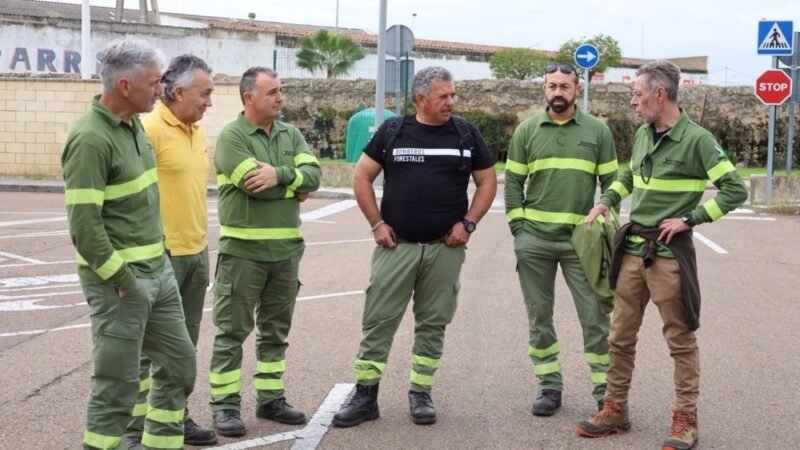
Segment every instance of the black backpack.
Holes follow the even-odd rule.
[[[467,119],[457,115],[452,115],[453,120],[460,138],[459,149],[461,157],[461,162],[459,170],[466,170],[463,153],[465,149],[474,151],[474,140]],[[400,134],[404,123],[404,116],[395,116],[386,120],[387,126],[383,152],[385,157],[386,153],[391,147]]]

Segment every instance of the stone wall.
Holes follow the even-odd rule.
[[[22,177],[46,179],[60,179],[60,155],[70,127],[88,107],[93,96],[101,90],[99,80],[86,81],[63,77],[0,77],[0,177]],[[751,89],[746,87],[726,88],[710,86],[683,86],[681,90],[681,104],[694,120],[715,132],[725,147],[734,152],[739,163],[755,165],[764,163],[767,138],[768,109],[758,102]],[[284,81],[285,120],[300,127],[315,152],[330,143],[336,148],[342,142],[345,125],[361,99],[370,104],[374,101],[374,80],[355,80],[289,79]],[[490,114],[509,113],[522,120],[542,110],[545,104],[541,82],[483,80],[458,82],[459,111],[482,111]],[[620,139],[630,135],[636,126],[629,104],[632,85],[614,83],[591,85],[591,112],[613,124],[629,124],[628,128],[621,127]],[[237,78],[217,78],[212,105],[201,122],[212,157],[217,134],[241,111]],[[786,108],[779,108],[779,115],[783,120],[776,145],[778,162],[785,149],[785,138]],[[393,109],[394,95],[386,96],[387,109]],[[796,143],[794,153],[800,159],[800,148]],[[626,150],[617,148],[622,156]]]

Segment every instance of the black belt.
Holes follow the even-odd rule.
[[[404,239],[398,236],[395,236],[395,241],[399,244],[413,244],[424,245],[437,244],[446,243],[446,236],[440,238],[425,242],[412,241]]]

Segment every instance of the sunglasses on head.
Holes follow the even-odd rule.
[[[575,72],[575,68],[571,64],[566,64],[548,63],[545,69],[545,73],[549,74],[553,73],[557,70],[565,74],[570,74]]]

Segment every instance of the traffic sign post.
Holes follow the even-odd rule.
[[[590,78],[590,69],[594,68],[599,63],[600,53],[598,49],[592,44],[582,44],[575,50],[574,59],[578,66],[584,69],[584,92],[583,109],[585,112],[589,112],[589,105],[588,101]]]

